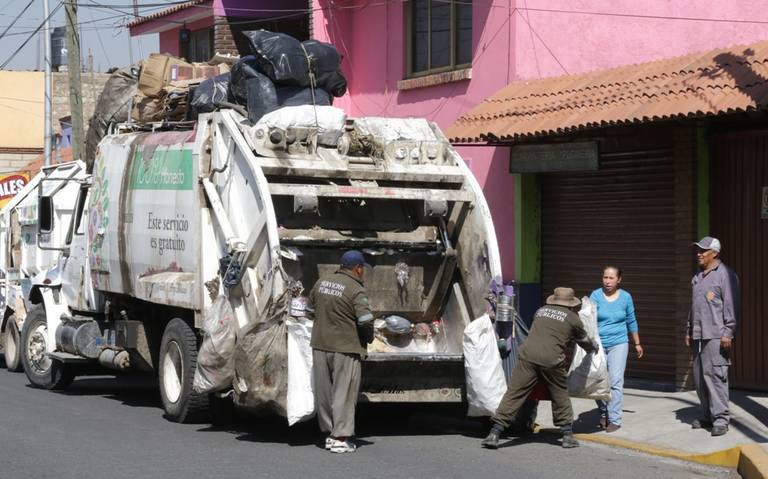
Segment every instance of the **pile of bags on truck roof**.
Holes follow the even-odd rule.
[[[189,114],[192,119],[198,114],[212,111],[219,107],[223,102],[245,106],[250,121],[256,122],[264,115],[281,107],[305,105],[331,106],[333,97],[344,96],[348,84],[340,69],[341,56],[333,45],[313,40],[301,42],[287,34],[259,30],[244,32],[249,41],[251,54],[242,58],[233,65],[231,71],[202,82],[191,94]]]
[[[229,71],[232,63],[236,62],[236,57],[215,56],[209,63],[189,63],[181,59],[165,54],[153,54],[148,58],[142,61],[131,117],[134,121],[143,122],[168,121],[182,121],[187,119],[188,101],[190,90],[203,81]]]
[[[100,95],[90,122],[86,143],[86,164],[90,167],[93,163],[97,146],[112,124],[133,120],[141,123],[165,121],[171,122],[196,120],[198,114],[210,112],[222,107],[245,106],[249,120],[255,123],[264,115],[281,107],[307,105],[330,106],[333,98],[345,95],[347,82],[340,70],[341,56],[334,46],[314,40],[301,42],[287,34],[258,30],[243,33],[248,37],[251,54],[241,58],[216,54],[208,63],[190,63],[167,54],[154,54],[136,65],[114,71]]]

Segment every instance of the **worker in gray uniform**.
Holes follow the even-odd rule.
[[[555,288],[554,293],[547,298],[546,305],[536,311],[528,338],[520,349],[517,362],[512,372],[508,387],[492,419],[493,425],[489,435],[480,443],[483,447],[497,450],[500,436],[512,423],[518,411],[538,382],[542,381],[547,384],[551,398],[554,424],[560,428],[563,435],[562,446],[566,448],[578,447],[580,443],[574,438],[572,429],[573,413],[567,386],[566,348],[574,340],[588,352],[597,352],[598,346],[596,341],[588,337],[581,320],[575,310],[582,302],[575,296],[573,288]]]
[[[685,344],[693,349],[693,373],[694,383],[701,405],[703,416],[692,423],[693,429],[710,428],[712,437],[727,434],[729,422],[729,396],[728,369],[731,362],[732,344],[738,320],[740,295],[737,275],[720,260],[721,244],[717,238],[707,236],[695,243],[698,262],[701,269],[692,279],[692,299],[685,338]]]
[[[361,359],[367,353],[367,342],[372,339],[373,317],[370,309],[368,297],[362,281],[367,264],[361,251],[349,250],[342,255],[340,268],[333,274],[319,279],[312,289],[309,298],[314,310],[314,321],[311,340],[313,351],[313,373],[316,408],[319,426],[322,432],[329,435],[325,441],[325,448],[335,453],[355,452],[356,446],[351,439],[355,431],[355,414],[361,379]]]

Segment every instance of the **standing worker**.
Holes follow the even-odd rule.
[[[318,280],[310,294],[310,300],[314,308],[315,314],[311,340],[313,351],[313,374],[317,416],[321,431],[329,436],[325,439],[325,448],[335,453],[355,452],[356,446],[351,439],[354,435],[356,406],[361,382],[361,357],[366,356],[367,346],[365,336],[371,335],[373,320],[366,291],[362,281],[366,265],[362,252],[351,249],[342,255],[340,268],[333,274]]]
[[[484,448],[497,449],[501,433],[510,426],[517,413],[540,379],[547,384],[551,398],[554,424],[560,427],[563,434],[562,446],[566,448],[578,447],[580,443],[574,438],[572,429],[573,415],[567,384],[566,346],[574,340],[588,352],[597,352],[598,348],[597,344],[588,338],[582,322],[575,310],[581,303],[575,296],[573,288],[555,288],[554,293],[547,298],[546,305],[536,311],[528,338],[521,347],[517,363],[512,372],[509,385],[492,419],[493,425],[489,435],[480,443]]]
[[[729,422],[729,396],[728,373],[733,340],[735,333],[739,311],[739,287],[737,275],[720,260],[721,244],[718,239],[708,236],[693,244],[697,249],[697,258],[701,271],[692,278],[692,300],[685,339],[685,344],[693,349],[693,371],[694,383],[701,405],[703,417],[692,422],[693,429],[710,428],[712,437],[727,434]]]

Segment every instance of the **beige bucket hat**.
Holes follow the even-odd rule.
[[[554,294],[549,296],[546,300],[546,304],[551,305],[558,305],[566,307],[572,307],[579,306],[582,302],[577,298],[575,297],[575,293],[572,288],[562,287],[558,287],[554,289]]]

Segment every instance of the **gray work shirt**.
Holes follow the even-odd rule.
[[[735,333],[739,311],[739,302],[740,294],[737,274],[721,262],[707,273],[701,271],[692,278],[692,302],[687,325],[687,334],[694,339],[712,339],[724,337],[733,338]]]

